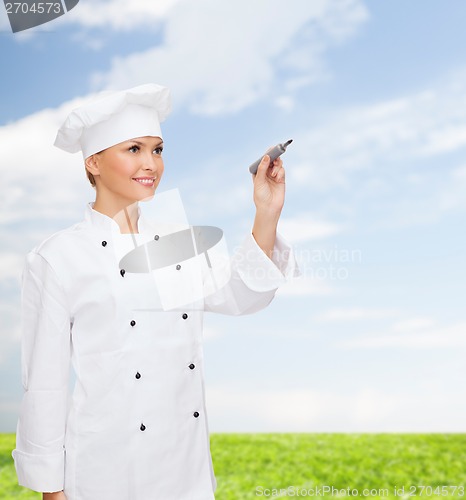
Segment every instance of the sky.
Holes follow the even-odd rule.
[[[0,432],[14,431],[22,394],[20,375],[20,277],[26,253],[49,235],[82,220],[86,203],[95,199],[80,158],[52,147],[56,132],[69,111],[102,90],[121,89],[154,81],[172,90],[173,112],[163,125],[165,172],[159,190],[179,189],[190,223],[222,227],[230,249],[252,228],[254,210],[249,164],[278,142],[294,139],[283,158],[286,171],[286,199],[278,232],[293,245],[302,275],[280,288],[269,307],[251,316],[205,315],[206,396],[211,432],[466,432],[466,316],[465,312],[466,112],[465,2],[414,0],[369,1],[357,0],[265,0],[228,2],[216,0],[83,0],[69,13],[45,25],[13,35],[4,8],[0,5],[0,173]]]

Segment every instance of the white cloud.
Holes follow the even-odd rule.
[[[462,182],[466,181],[466,165],[464,165],[462,166],[457,168],[452,171],[452,178],[456,180]]]
[[[466,209],[466,174],[459,156],[466,146],[466,70],[455,72],[432,84],[425,90],[378,103],[337,109],[315,127],[293,134],[295,141],[287,159],[292,167],[287,170],[288,184],[293,187],[293,198],[325,196],[320,212],[330,219],[343,216],[348,222],[360,216],[369,229],[376,229],[432,225],[451,214],[464,213]],[[343,212],[338,205],[343,203]]]
[[[299,243],[305,241],[324,239],[342,232],[343,228],[335,223],[323,221],[317,214],[307,213],[301,213],[292,217],[281,217],[279,225],[279,230],[285,234],[288,240],[293,243]]]
[[[287,95],[283,95],[276,98],[274,103],[276,107],[286,112],[291,112],[295,107],[295,101],[291,96]]]
[[[402,227],[430,225],[438,223],[443,219],[448,221],[447,217],[466,211],[466,198],[464,194],[466,187],[466,177],[462,172],[462,167],[448,169],[448,159],[439,159],[438,169],[434,172],[430,171],[418,175],[415,181],[416,186],[403,186],[403,181],[398,184],[397,202],[393,204],[391,212],[385,219],[379,218],[379,227]]]
[[[314,318],[316,321],[323,322],[341,322],[354,321],[369,320],[390,318],[399,314],[396,310],[392,309],[350,308],[334,308],[323,312]]]
[[[412,175],[407,168],[414,159],[421,161],[426,158],[455,151],[466,146],[466,72],[459,71],[432,85],[430,90],[423,90],[413,94],[369,105],[355,106],[335,111],[326,122],[315,128],[296,135],[293,151],[298,158],[298,164],[289,170],[289,175],[303,187],[319,190],[325,190],[338,186],[347,188],[351,186],[351,176],[360,171],[366,172],[377,170],[378,174],[389,173],[393,176],[395,169],[399,169],[400,175]],[[313,152],[309,161],[309,151]]]
[[[2,210],[0,214],[0,223],[4,224],[35,220],[42,217],[46,220],[73,218],[76,214],[73,208],[73,201],[86,196],[87,181],[85,177],[83,162],[81,154],[72,155],[59,150],[53,146],[56,132],[70,110],[86,100],[78,97],[55,109],[44,109],[0,128],[0,170],[2,177],[2,185],[0,191],[2,199]],[[84,208],[80,207],[82,214]]]
[[[214,432],[464,432],[466,417],[464,406],[458,412],[449,394],[436,385],[426,384],[416,396],[402,390],[387,393],[369,386],[343,392],[315,390],[307,388],[301,388],[286,390],[273,390],[243,389],[220,386],[207,386],[207,399],[210,427]]]
[[[466,198],[464,195],[466,188],[466,167],[459,167],[445,174],[445,180],[437,195],[428,200],[430,207],[437,207],[440,212],[447,213],[454,211],[466,209]]]
[[[188,176],[181,178],[179,183],[181,192],[185,193],[189,212],[190,219],[199,221],[212,216],[213,212],[212,208],[215,207],[215,212],[221,213],[225,215],[236,215],[248,209],[252,203],[252,185],[244,181],[244,179],[233,178],[227,173],[223,174],[219,184],[219,178],[211,173],[217,170],[222,171],[227,165],[216,161],[214,165],[209,161],[210,165],[197,175],[195,189],[193,189],[193,180]],[[226,182],[228,186],[228,196],[225,196],[225,191],[221,187],[222,182]]]
[[[24,258],[17,254],[12,252],[0,252],[0,281],[5,280],[13,279],[19,283],[22,269],[24,264]]]
[[[135,0],[128,2],[124,0],[93,0],[91,2],[82,1],[68,13],[43,25],[13,34],[15,41],[21,43],[33,41],[37,42],[36,34],[56,30],[61,26],[65,26],[69,31],[69,25],[77,25],[86,29],[95,28],[119,31],[129,31],[142,28],[153,29],[156,22],[160,23],[166,18],[170,11],[180,0],[159,0],[155,1]],[[0,12],[0,31],[12,32],[6,11],[2,8]],[[82,38],[82,43],[97,50],[100,48],[100,42],[93,39],[88,35]]]
[[[434,326],[434,322],[432,318],[424,317],[416,317],[410,318],[405,320],[399,321],[393,324],[393,331],[398,332],[408,332],[408,333],[420,330],[425,330]]]
[[[334,291],[333,284],[345,281],[349,278],[352,271],[355,267],[360,265],[362,261],[362,254],[361,249],[341,248],[336,244],[326,244],[312,245],[308,244],[294,247],[294,253],[303,278],[295,280],[290,288],[290,294],[301,295],[307,289],[310,293],[327,294]]]
[[[311,295],[324,296],[332,294],[334,290],[328,282],[324,280],[314,278],[307,276],[303,274],[303,275],[292,280],[279,288],[277,292],[277,296],[283,295],[284,296],[290,296],[294,297]],[[301,272],[303,272],[303,270],[300,266]]]
[[[466,348],[466,322],[461,322],[447,326],[438,326],[432,321],[427,318],[414,318],[414,319],[396,323],[391,326],[388,331],[379,333],[375,332],[369,335],[365,335],[336,343],[336,347],[355,349],[361,348],[366,349],[405,348],[411,349]]]
[[[123,0],[94,0],[90,2],[81,1],[74,9],[60,19],[61,22],[68,24],[78,24],[87,28],[108,28],[119,31],[128,31],[145,27],[153,27],[153,23],[165,19],[171,10],[181,0],[159,0],[155,1],[139,0],[133,0],[130,2]]]
[[[0,303],[0,316],[2,320],[1,336],[0,365],[11,362],[10,357],[11,353],[14,349],[18,349],[20,341],[20,306],[19,301],[15,303]]]
[[[368,13],[360,0],[317,0],[312,2],[297,0],[286,6],[278,0],[259,0],[252,2],[241,0],[219,4],[216,0],[199,0],[195,2],[182,0],[168,11],[163,31],[164,43],[146,51],[115,59],[109,72],[94,76],[94,85],[112,88],[123,88],[149,81],[156,81],[172,88],[176,106],[189,108],[194,114],[211,115],[235,112],[259,100],[269,97],[289,106],[290,100],[286,99],[287,82],[281,83],[279,76],[285,70],[293,82],[299,79],[308,83],[320,78],[323,72],[322,54],[331,45],[339,42],[353,34],[368,17]],[[280,15],[285,8],[287,15]]]

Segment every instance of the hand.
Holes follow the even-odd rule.
[[[285,187],[285,173],[282,161],[279,157],[270,165],[270,157],[265,155],[259,165],[256,175],[253,176],[254,188],[254,202],[256,206],[256,212],[252,232],[254,238],[261,249],[271,259],[276,238],[276,230],[282,207],[284,203]]]
[[[285,189],[285,171],[283,167],[283,163],[280,157],[270,164],[270,157],[265,155],[260,163],[256,173],[253,177],[254,187],[254,192],[253,196],[257,211],[265,212],[280,213],[284,203]]]
[[[59,491],[61,492],[47,493],[43,493],[43,500],[67,500],[65,495],[63,491]]]

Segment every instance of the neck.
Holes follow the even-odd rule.
[[[121,233],[138,233],[138,202],[136,201],[131,203],[120,200],[112,199],[114,200],[104,200],[97,195],[96,200],[94,204],[93,209],[110,217],[118,224]]]

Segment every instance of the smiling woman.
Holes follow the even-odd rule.
[[[58,132],[55,145],[69,152],[82,151],[89,180],[96,190],[96,199],[92,208],[114,219],[119,225],[122,233],[137,233],[137,220],[139,216],[138,201],[148,201],[153,196],[162,176],[164,167],[162,158],[163,142],[160,123],[167,117],[171,110],[171,104],[169,90],[162,86],[153,84],[136,87],[125,91],[106,94],[100,99],[73,111]]]
[[[129,150],[135,153],[139,151],[143,145],[147,147],[147,143],[142,139],[152,139],[149,137],[146,138],[134,139],[130,141],[126,141],[121,145],[127,145]],[[92,172],[92,167],[88,168],[88,159],[86,159],[85,166],[86,173],[89,180],[92,186],[95,187],[96,183],[94,175]],[[154,138],[157,140],[158,144],[154,146],[153,152],[161,156],[163,149],[163,141],[159,138]],[[94,154],[97,155],[102,155],[106,151],[110,150],[112,148],[108,148],[108,149]],[[90,156],[89,159],[93,159]]]
[[[125,141],[117,145],[95,154],[86,159],[85,163],[87,171],[93,176],[95,186],[97,177],[100,190],[106,184],[112,185],[112,178],[108,179],[114,174],[124,176],[135,173],[138,174],[141,170],[151,175],[145,176],[137,176],[131,177],[131,179],[151,187],[156,188],[163,172],[163,162],[162,158],[163,142],[159,137],[145,137]],[[158,180],[157,184],[154,180]]]
[[[229,265],[229,279],[222,288],[207,293],[208,278],[193,258],[162,267],[163,283],[155,271],[137,272],[122,267],[122,258],[133,240],[146,249],[149,242],[158,245],[164,235],[152,227],[140,211],[139,202],[152,199],[163,174],[163,141],[160,123],[170,111],[169,89],[152,84],[110,94],[73,111],[59,130],[55,145],[69,152],[83,151],[86,169],[95,181],[96,199],[86,207],[85,220],[53,235],[29,252],[23,275],[22,311],[23,319],[23,383],[25,391],[17,432],[17,443],[13,455],[20,485],[43,493],[44,500],[213,500],[216,483],[211,460],[204,394],[202,339],[203,311],[212,311],[232,315],[247,314],[265,308],[273,298],[277,288],[298,271],[292,249],[275,231],[284,201],[284,170],[280,158],[271,163],[266,155],[253,178],[256,215],[253,227]],[[72,365],[77,379],[70,405],[68,401],[69,373]],[[166,306],[165,297],[185,297],[174,306]],[[195,300],[186,291],[191,289],[202,290]],[[165,236],[179,233],[179,228],[164,229]]]
[[[163,174],[164,166],[162,157],[163,143],[160,137],[153,137],[147,136],[126,141],[89,156],[85,161],[86,170],[93,177],[96,191],[96,199],[93,208],[110,216],[117,220],[121,219],[121,210],[128,210],[140,201],[147,201],[152,198]],[[134,217],[137,217],[137,211],[131,210],[133,217],[131,228],[136,227]],[[136,232],[127,227],[122,227],[122,232]]]

